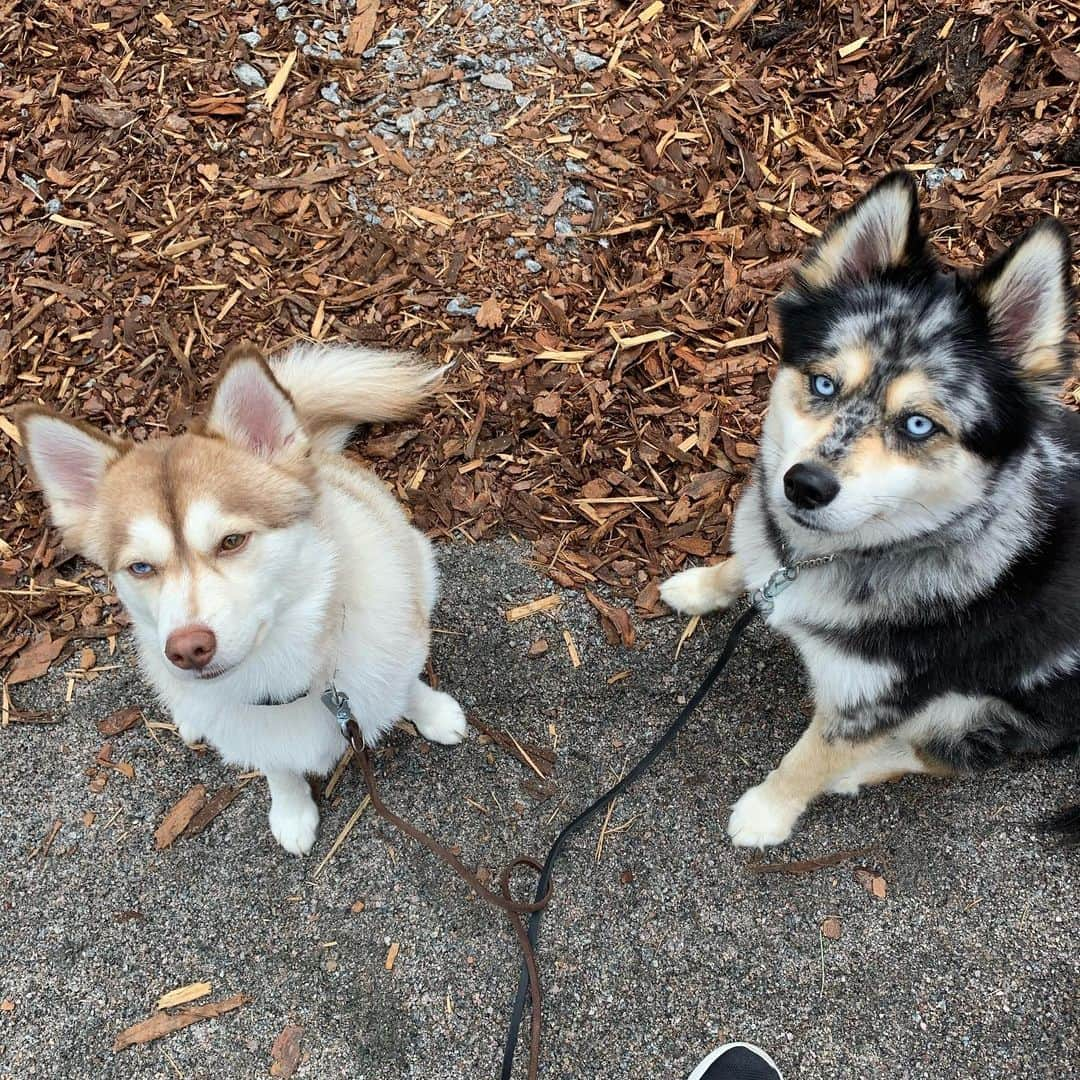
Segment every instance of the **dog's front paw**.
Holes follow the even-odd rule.
[[[700,615],[726,607],[736,598],[737,594],[732,595],[730,589],[724,587],[723,575],[724,567],[720,566],[697,567],[679,572],[664,582],[660,587],[661,598],[670,607],[679,612],[694,615]]]
[[[204,740],[204,734],[195,724],[190,721],[186,721],[175,719],[177,733],[181,740],[190,748],[194,747]]]
[[[789,838],[802,809],[799,804],[778,798],[768,790],[767,782],[748,789],[734,805],[727,829],[728,835],[736,846],[761,848],[782,843]]]
[[[431,691],[423,697],[422,707],[413,710],[410,716],[422,736],[430,741],[448,745],[458,744],[465,739],[468,729],[467,721],[463,710],[456,700],[448,694],[437,691]]]
[[[305,855],[310,852],[317,838],[319,821],[319,810],[309,795],[306,799],[296,798],[275,798],[272,803],[269,815],[269,822],[272,833],[282,848],[294,855]]]

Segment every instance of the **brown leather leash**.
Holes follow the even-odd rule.
[[[538,1075],[542,1024],[542,991],[535,953],[522,917],[541,911],[549,904],[553,893],[553,886],[549,884],[542,897],[532,902],[515,901],[511,892],[511,880],[515,869],[526,867],[541,875],[544,867],[530,857],[516,857],[502,872],[499,880],[500,892],[496,893],[484,885],[474,871],[449,849],[395,813],[383,802],[376,780],[370,752],[364,741],[354,717],[350,714],[341,727],[353,750],[372,804],[378,814],[400,832],[421,845],[446,864],[485,902],[505,913],[513,928],[528,972],[529,995],[533,1005],[531,1012],[528,1080],[537,1080]],[[336,706],[336,715],[341,716],[340,694]]]
[[[543,864],[525,856],[513,860],[500,874],[498,893],[491,891],[457,855],[389,809],[379,793],[371,757],[345,694],[332,685],[320,697],[326,707],[333,713],[359,764],[371,802],[379,816],[444,862],[485,902],[505,913],[515,932],[522,955],[523,963],[505,1042],[501,1080],[509,1080],[513,1069],[518,1032],[526,1006],[531,1004],[528,1080],[538,1080],[542,1021],[542,991],[535,951],[541,916],[550,903],[553,893],[552,877],[555,864],[566,842],[639,778],[671,744],[722,673],[747,627],[761,612],[770,610],[775,596],[792,583],[803,565],[815,565],[822,559],[783,566],[753,596],[751,604],[730,629],[721,652],[692,697],[644,755],[621,780],[599,796],[563,828],[552,845]],[[514,900],[510,880],[518,867],[528,867],[539,875],[532,903]]]

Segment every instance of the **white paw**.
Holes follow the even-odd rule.
[[[697,567],[677,573],[662,584],[660,588],[660,596],[667,605],[677,611],[694,615],[704,614],[726,606],[734,599],[716,586],[717,567]]]
[[[747,790],[734,805],[727,829],[728,835],[736,846],[761,848],[782,843],[789,838],[803,807],[796,803],[775,798],[767,789],[765,782]]]
[[[454,698],[443,692],[432,691],[424,696],[422,706],[413,710],[409,716],[422,736],[433,742],[449,745],[460,743],[466,736],[468,727],[465,715],[461,707]]]
[[[291,854],[302,855],[308,854],[314,845],[318,833],[319,813],[317,806],[309,795],[305,798],[293,797],[283,798],[279,796],[272,801],[269,817],[270,828],[275,838],[282,847]]]
[[[204,738],[204,734],[196,725],[189,721],[181,721],[176,719],[177,734],[186,745],[190,748],[202,742]]]

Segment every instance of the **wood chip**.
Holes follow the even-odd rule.
[[[265,104],[268,108],[273,106],[284,88],[298,56],[298,52],[295,48],[288,55],[267,87],[265,93]]]
[[[209,995],[212,991],[212,983],[199,981],[191,983],[174,989],[161,996],[156,1003],[155,1008],[161,1010],[187,1004]]]
[[[271,1062],[270,1072],[271,1076],[286,1078],[292,1077],[299,1066],[301,1058],[301,1040],[303,1033],[303,1028],[296,1025],[287,1025],[276,1037],[271,1048]]]
[[[206,787],[200,783],[190,788],[167,812],[154,834],[156,849],[161,850],[167,848],[182,834],[197,813],[206,803]]]
[[[575,642],[569,630],[564,628],[563,636],[572,666],[577,669],[581,664],[581,659]]]
[[[352,19],[345,43],[345,50],[347,54],[358,55],[366,50],[373,36],[379,11],[379,0],[357,0],[356,7],[356,12]]]
[[[143,722],[143,712],[138,706],[131,706],[120,709],[97,721],[96,725],[100,733],[104,736],[110,738],[127,731]]]
[[[513,607],[506,612],[506,618],[508,622],[516,622],[542,612],[549,611],[559,606],[562,602],[562,597],[556,593],[545,597],[539,598],[524,604]]]
[[[121,1032],[114,1041],[113,1049],[116,1053],[133,1045],[146,1044],[205,1020],[216,1018],[241,1007],[252,1000],[240,993],[222,1001],[183,1008],[176,1012],[158,1012]]]
[[[394,941],[390,946],[384,962],[384,969],[390,972],[393,968],[400,950],[400,944]]]

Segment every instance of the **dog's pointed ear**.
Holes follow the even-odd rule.
[[[826,289],[843,283],[862,281],[888,270],[912,263],[925,254],[925,240],[920,230],[917,188],[911,175],[902,171],[889,174],[831,223],[803,261],[797,272],[798,282],[813,289]]]
[[[1022,377],[1055,389],[1070,371],[1067,337],[1072,306],[1069,272],[1071,251],[1068,233],[1059,221],[1047,217],[986,267],[976,281],[977,294],[985,306],[992,333],[1006,356],[1016,364]]]
[[[283,453],[301,450],[306,446],[306,438],[290,397],[277,381],[259,350],[247,344],[234,347],[227,356],[215,389],[205,427],[208,433],[216,434],[258,456],[270,459]]]
[[[75,531],[74,543],[78,546],[78,528],[87,518],[96,504],[102,480],[108,468],[121,454],[121,448],[103,433],[46,409],[31,406],[15,412],[17,428],[35,480],[46,498],[53,521],[67,537]]]

